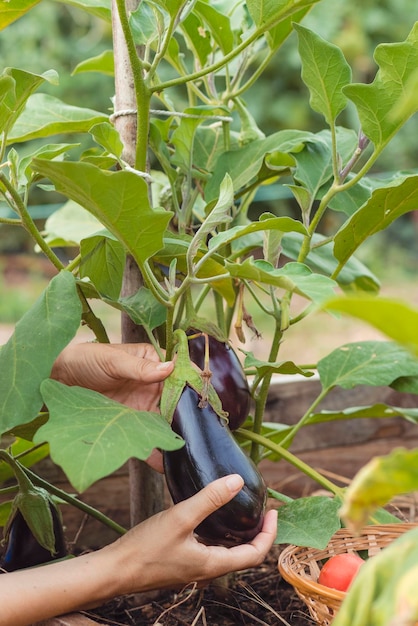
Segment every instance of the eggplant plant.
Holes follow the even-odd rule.
[[[217,0],[143,0],[128,10],[124,0],[89,2],[70,2],[80,10],[91,11],[118,31],[113,50],[80,64],[74,71],[110,72],[122,53],[128,62],[132,92],[126,96],[118,79],[112,113],[70,105],[49,94],[58,77],[54,69],[38,74],[14,67],[4,68],[0,77],[0,192],[3,223],[25,229],[56,271],[44,292],[17,324],[12,338],[0,349],[0,432],[25,448],[19,455],[48,455],[61,467],[79,494],[133,457],[144,460],[156,446],[169,458],[182,458],[179,440],[171,425],[181,397],[191,386],[215,408],[219,420],[224,409],[235,438],[255,467],[266,457],[290,463],[334,495],[296,500],[269,490],[269,497],[281,500],[277,541],[324,546],[341,523],[344,490],[293,454],[291,446],[300,429],[319,422],[399,415],[416,422],[417,410],[377,404],[324,413],[317,406],[336,387],[388,385],[408,393],[418,393],[417,311],[407,305],[379,297],[380,280],[358,257],[360,245],[418,207],[418,177],[416,169],[376,173],[376,164],[392,140],[417,110],[418,23],[413,24],[405,41],[378,44],[375,51],[376,74],[369,84],[353,82],[351,68],[340,49],[307,26],[309,15],[322,0]],[[188,341],[191,349],[165,385],[160,414],[134,411],[85,388],[67,387],[49,378],[54,359],[84,325],[95,341],[108,342],[107,328],[95,311],[98,300],[121,313],[139,327],[160,354],[172,359]],[[291,36],[296,39],[303,83],[311,109],[324,121],[320,131],[283,127],[266,136],[261,120],[255,120],[246,98]],[[280,348],[289,330],[324,309],[331,315],[351,315],[380,329],[389,340],[345,344],[314,364],[305,364],[303,354],[281,361]],[[265,408],[273,375],[311,376],[318,374],[322,391],[294,427],[265,422]],[[63,203],[40,232],[31,214],[31,198],[37,187],[60,194]],[[270,187],[291,196],[292,214],[284,214],[279,199],[276,212],[265,212],[255,219],[250,212],[261,188]],[[15,18],[29,19],[33,1],[26,1],[16,12],[10,2],[1,9],[0,26],[5,29]],[[266,332],[268,327],[267,353],[262,359],[245,349],[246,338]],[[138,271],[142,285],[128,296],[121,290],[128,259]],[[361,520],[386,518],[383,511],[372,512],[375,492],[364,488]],[[232,404],[225,409],[216,379],[226,382]],[[240,363],[220,351],[232,341]],[[52,493],[80,507],[78,500],[47,485]],[[56,248],[68,246],[71,260],[62,262]],[[407,453],[396,456],[403,469],[411,467]],[[80,151],[78,136],[88,137],[89,147]],[[390,464],[379,464],[384,484]],[[406,490],[402,480],[390,495]],[[112,441],[106,459],[100,453]],[[417,488],[416,480],[409,480],[408,489]],[[98,511],[88,511],[110,524]],[[264,319],[262,331],[253,321]],[[381,506],[388,500],[382,487]],[[239,403],[245,414],[234,414]]]

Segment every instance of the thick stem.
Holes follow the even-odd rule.
[[[259,434],[261,431],[262,424],[271,381],[272,373],[268,373],[263,379],[259,390],[256,395],[256,403],[254,419],[254,425],[253,430],[255,434]],[[282,334],[279,327],[279,321],[277,321],[268,361],[272,363],[276,361],[280,345]],[[251,452],[251,458],[257,463],[259,459],[259,445],[256,439],[252,439]]]

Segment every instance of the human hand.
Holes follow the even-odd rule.
[[[136,410],[151,411],[157,411],[162,389],[162,382],[172,371],[174,366],[173,362],[161,362],[156,351],[151,344],[141,343],[125,344],[80,343],[68,345],[57,358],[52,369],[51,378],[70,386],[79,386],[97,391]]]
[[[153,346],[145,343],[123,344],[80,343],[68,345],[61,353],[56,360],[51,371],[51,378],[70,386],[79,386],[99,392],[125,405],[137,410],[157,412],[162,390],[162,381],[172,372],[174,365],[172,361],[161,362]],[[162,456],[160,451],[154,450],[146,461],[152,468],[162,473],[163,469]]]
[[[194,529],[209,515],[228,502],[239,492],[243,485],[242,477],[234,474],[214,481],[194,496],[150,518],[132,529],[114,543],[104,549],[109,551],[108,557],[113,562],[113,570],[124,574],[119,579],[119,584],[123,587],[117,592],[123,594],[165,588],[177,588],[192,582],[201,582],[216,578],[227,573],[255,566],[262,563],[273,543],[277,533],[277,512],[273,510],[266,513],[262,530],[251,542],[229,548],[221,546],[211,546],[200,543],[194,534]]]

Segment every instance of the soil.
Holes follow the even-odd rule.
[[[153,598],[132,597],[117,599],[96,611],[85,614],[91,619],[110,626],[204,626],[261,625],[315,626],[305,604],[300,600],[291,586],[281,578],[277,568],[277,562],[280,548],[275,546],[261,566],[237,573],[225,580],[221,579],[214,581],[204,588],[187,587],[179,593],[169,592],[160,592]]]

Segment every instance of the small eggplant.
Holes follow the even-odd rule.
[[[55,506],[52,503],[50,507],[52,516],[55,541],[55,552],[51,553],[48,549],[40,545],[33,534],[19,509],[16,510],[10,523],[8,528],[6,550],[0,565],[5,571],[9,572],[25,568],[37,566],[66,556],[67,552],[61,520],[59,513]]]
[[[228,413],[229,427],[233,431],[241,426],[247,418],[250,410],[251,398],[248,382],[242,366],[237,354],[228,343],[220,341],[209,334],[209,368],[212,374],[210,382],[219,396],[223,410]],[[204,369],[205,347],[205,336],[197,331],[188,330],[190,360],[197,365],[200,369]],[[193,338],[189,337],[196,334]]]
[[[204,541],[228,546],[251,541],[260,531],[263,523],[267,492],[264,480],[257,468],[235,440],[228,426],[218,416],[208,403],[204,408],[199,407],[200,395],[187,384],[183,391],[173,416],[172,429],[185,440],[185,444],[181,449],[163,452],[165,476],[168,488],[174,504],[192,496],[214,480],[229,474],[237,473],[244,479],[244,485],[241,491],[229,502],[213,513],[196,528],[196,532]]]

